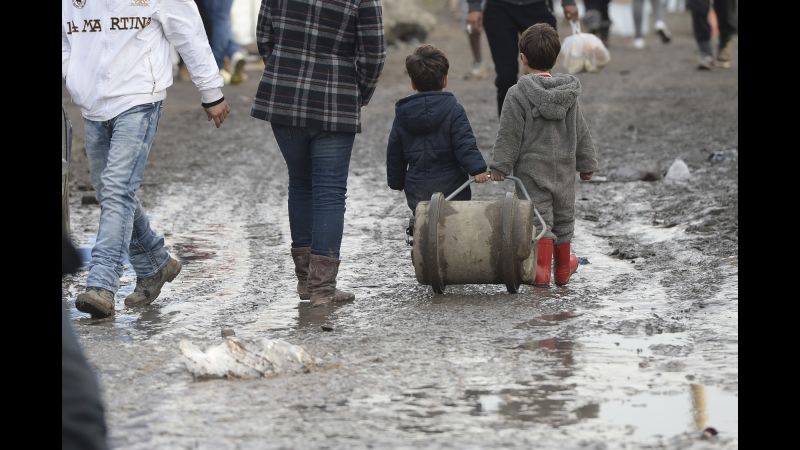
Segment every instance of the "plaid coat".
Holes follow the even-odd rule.
[[[384,33],[380,0],[262,0],[257,26],[257,45],[265,63],[265,68],[251,111],[252,117],[282,125],[320,129],[333,132],[361,132],[360,107],[369,103],[385,60]]]

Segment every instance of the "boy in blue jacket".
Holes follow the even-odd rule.
[[[429,201],[434,192],[441,192],[447,196],[468,180],[468,174],[475,177],[475,181],[481,183],[488,180],[487,165],[477,146],[469,121],[463,108],[452,93],[441,91],[447,86],[449,62],[443,52],[431,45],[426,44],[419,47],[406,58],[406,68],[411,80],[411,88],[418,92],[396,102],[396,116],[390,133],[387,150],[387,182],[391,189],[405,191],[408,205],[414,213],[419,201]],[[471,191],[468,186],[452,200],[471,200]],[[413,231],[413,217],[407,232]]]

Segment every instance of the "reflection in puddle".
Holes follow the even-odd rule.
[[[578,398],[573,386],[569,384],[541,384],[534,387],[526,388],[505,388],[497,391],[475,390],[466,390],[465,395],[465,400],[474,405],[470,413],[474,416],[485,416],[500,415],[507,419],[548,424],[552,426],[560,426],[575,423],[577,416],[571,413],[569,405]],[[588,405],[582,408],[587,411],[592,407]]]
[[[526,341],[513,348],[515,349],[530,350],[541,350],[554,357],[559,358],[561,363],[565,366],[571,366],[574,362],[572,353],[574,349],[574,345],[573,341],[564,339],[558,339],[554,337],[537,340]]]
[[[342,303],[338,302],[315,307],[312,307],[310,301],[303,301],[298,303],[297,310],[298,310],[297,325],[298,329],[306,327],[323,327],[324,331],[333,331],[332,318],[337,309],[349,303]]]
[[[690,384],[684,393],[666,394],[641,393],[620,401],[612,401],[601,404],[599,416],[601,420],[635,427],[634,435],[640,438],[650,438],[658,436],[673,436],[689,431],[701,431],[708,427],[714,427],[723,437],[738,437],[738,396],[714,387],[695,384]]]
[[[552,314],[544,314],[530,320],[521,324],[518,324],[513,327],[517,329],[553,326],[557,325],[561,322],[580,316],[580,314],[578,314],[573,311],[565,311]]]

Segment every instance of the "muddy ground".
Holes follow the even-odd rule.
[[[207,122],[192,83],[178,82],[170,89],[139,197],[173,253],[184,261],[184,270],[152,306],[127,310],[122,300],[134,288],[135,276],[128,266],[117,299],[117,314],[111,319],[93,320],[73,308],[87,272],[64,278],[63,303],[70,308],[75,330],[102,384],[111,443],[114,448],[713,448],[738,448],[738,54],[732,69],[697,72],[688,13],[667,15],[676,38],[668,46],[649,35],[647,51],[632,50],[629,38],[611,36],[612,63],[599,74],[582,74],[582,101],[601,162],[595,181],[579,184],[574,251],[589,260],[564,288],[524,288],[520,294],[508,295],[503,285],[451,286],[440,297],[416,282],[402,231],[408,214],[403,194],[386,188],[384,158],[395,100],[411,93],[401,64],[411,47],[390,48],[385,70],[372,102],[364,110],[363,133],[357,137],[352,158],[339,284],[357,294],[357,301],[331,310],[313,310],[295,297],[286,202],[287,173],[268,124],[248,116],[261,69],[254,63],[244,84],[224,88],[234,111],[219,131]],[[204,347],[219,343],[222,328],[232,328],[242,338],[280,338],[305,347],[325,364],[325,369],[307,374],[248,381],[194,381],[181,360],[177,341],[187,339]],[[465,107],[484,155],[489,158],[498,125],[493,80],[462,81],[471,61],[466,40],[452,16],[440,15],[439,25],[427,40],[445,50],[451,61],[450,89]],[[91,195],[78,110],[71,104],[68,111],[75,125],[75,154],[70,169],[73,240],[87,253],[95,238],[99,207],[83,201]],[[660,178],[677,157],[688,163],[690,178],[673,184]],[[475,199],[496,198],[508,186],[497,184],[473,188]],[[720,432],[713,440],[700,438],[706,426]]]

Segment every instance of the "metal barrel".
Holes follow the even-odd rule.
[[[522,281],[521,273],[522,261],[532,256],[532,242],[535,231],[534,221],[535,209],[530,200],[521,200],[513,193],[507,192],[504,197],[493,201],[447,201],[442,193],[433,194],[430,202],[420,202],[416,207],[412,259],[418,283],[430,285],[436,293],[442,293],[448,284],[505,284],[509,292],[516,292]]]

